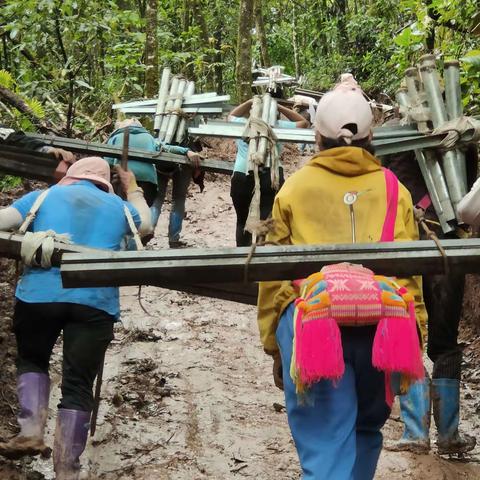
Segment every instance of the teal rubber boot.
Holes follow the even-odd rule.
[[[427,453],[430,449],[430,441],[429,434],[431,419],[430,379],[426,376],[423,381],[417,382],[411,385],[407,394],[399,396],[400,402],[401,416],[404,423],[404,432],[400,440],[388,444],[385,448],[391,451],[408,451],[416,453]]]
[[[459,433],[460,384],[460,380],[445,378],[433,378],[432,383],[433,415],[438,434],[437,445],[439,454],[462,454],[470,451],[474,449],[476,445],[476,439],[469,435]]]

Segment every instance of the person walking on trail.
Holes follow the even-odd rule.
[[[168,232],[168,240],[170,248],[182,248],[189,245],[180,239],[185,213],[185,204],[189,186],[192,180],[200,185],[201,192],[203,189],[203,176],[200,169],[201,165],[201,158],[198,152],[193,151],[191,148],[175,145],[170,145],[160,142],[159,146],[159,150],[174,154],[185,155],[190,162],[190,165],[179,165],[166,170],[166,168],[158,169],[158,192],[156,197],[152,206],[152,224],[156,227],[165,201],[169,181],[172,180],[172,201],[169,219]]]
[[[437,446],[439,454],[460,454],[473,450],[476,444],[476,438],[459,431],[460,391],[462,348],[458,343],[458,332],[462,309],[465,284],[465,274],[450,273],[446,275],[423,275],[424,298],[428,315],[428,338],[427,353],[433,364],[432,379],[426,377],[424,381],[415,383],[406,395],[400,396],[400,407],[404,430],[400,440],[389,443],[386,448],[392,451],[409,451],[419,453],[427,453],[430,449],[430,431],[432,408],[434,420],[437,430]],[[418,212],[428,220],[430,228],[441,238],[457,238],[459,230],[446,235],[436,226],[438,219],[432,206],[425,182],[413,152],[407,152],[384,158],[384,165],[395,172],[411,193]],[[475,147],[470,147],[466,150],[469,184],[477,175],[478,155]],[[422,231],[422,238],[427,239],[426,233]]]
[[[255,182],[254,173],[248,170],[248,144],[242,140],[236,140],[237,151],[231,183],[231,189],[230,193],[237,217],[236,228],[236,246],[250,246],[252,241],[252,236],[245,228],[254,191]],[[260,220],[266,220],[271,212],[276,191],[272,186],[270,168],[264,168],[259,172],[261,193],[260,202]],[[278,104],[278,112],[285,116],[288,120],[278,120],[276,126],[280,128],[307,128],[310,123],[299,114]],[[246,123],[253,102],[251,98],[231,111],[229,119],[234,122]],[[279,184],[282,185],[284,181],[283,169],[280,164],[279,179]],[[277,147],[279,155],[281,147]]]
[[[94,401],[92,391],[94,380],[101,366],[106,349],[113,338],[113,324],[119,317],[119,291],[117,287],[101,288],[62,288],[60,269],[46,265],[41,269],[33,260],[25,269],[17,285],[13,324],[17,345],[17,390],[19,406],[18,422],[21,432],[9,441],[0,445],[0,454],[9,458],[40,454],[49,456],[50,451],[43,442],[48,410],[50,388],[49,363],[52,350],[59,336],[63,332],[63,371],[60,402],[57,414],[53,455],[56,480],[75,480],[79,478],[80,466],[79,459],[86,445],[90,417]],[[0,210],[0,229],[7,230],[28,228],[34,237],[53,234],[60,237],[67,236],[73,243],[101,249],[118,250],[124,236],[137,227],[140,235],[149,233],[151,228],[149,209],[132,173],[118,168],[118,175],[127,194],[128,202],[114,194],[110,179],[110,166],[100,157],[88,157],[74,163],[60,182],[46,190],[32,192],[15,201],[10,207]],[[31,248],[24,243],[25,252]],[[31,251],[34,260],[37,255]]]
[[[129,127],[129,148],[144,150],[152,152],[162,151],[187,156],[192,165],[179,165],[168,170],[164,169],[157,169],[154,164],[132,160],[128,161],[128,167],[135,175],[139,186],[143,189],[146,201],[152,211],[152,224],[155,228],[159,218],[166,195],[169,180],[172,179],[172,205],[170,216],[168,234],[170,248],[178,248],[186,245],[180,238],[185,211],[185,203],[189,184],[192,178],[198,178],[201,161],[199,154],[186,147],[166,144],[155,139],[142,125],[137,119],[128,119],[117,123],[115,131],[111,134],[107,142],[110,145],[122,146],[125,130]],[[118,164],[119,160],[112,158],[106,158],[110,165]],[[153,237],[153,233],[145,239],[147,241]]]
[[[401,385],[405,389],[412,378],[422,378],[424,373],[417,324],[424,330],[426,321],[420,277],[397,279],[389,291],[396,299],[405,296],[404,308],[408,298],[408,313],[403,309],[402,319],[395,328],[405,328],[408,335],[390,333],[386,325],[391,319],[381,319],[377,325],[343,326],[338,318],[320,318],[321,313],[334,315],[333,303],[335,287],[343,296],[350,292],[345,279],[313,283],[320,293],[314,300],[320,299],[319,311],[308,295],[311,277],[306,281],[260,282],[258,302],[258,321],[261,339],[265,352],[273,357],[273,375],[276,386],[284,390],[289,425],[296,447],[305,480],[373,480],[382,445],[381,429],[390,414],[390,405],[393,400],[390,381],[395,371],[403,372]],[[316,142],[320,152],[287,180],[276,196],[272,214],[275,227],[266,240],[280,245],[339,244],[353,242],[406,241],[419,239],[410,194],[391,172],[382,169],[380,162],[372,153],[372,112],[359,87],[351,75],[345,74],[338,85],[320,100],[315,119]],[[356,271],[367,278],[360,289],[378,288],[379,282],[372,282],[368,269],[348,264],[340,264],[334,268],[346,270],[346,275]],[[300,380],[312,371],[305,361],[308,350],[311,355],[310,360],[325,359],[316,366],[319,372],[306,389]],[[404,343],[397,353],[390,346],[391,360],[384,360],[376,345],[384,340]],[[360,298],[364,298],[364,292],[359,292],[349,311],[361,312]],[[304,324],[302,318],[309,310],[320,316]],[[326,278],[334,273],[328,268],[313,277]],[[395,367],[387,363],[405,362],[405,368]],[[323,355],[328,343],[333,358]],[[376,368],[382,361],[385,373]],[[330,364],[331,372],[322,372]]]

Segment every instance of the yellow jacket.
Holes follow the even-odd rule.
[[[352,243],[352,234],[350,212],[343,199],[346,192],[354,191],[358,192],[358,198],[354,205],[356,232],[356,241],[360,243],[380,241],[386,210],[386,194],[385,179],[379,160],[363,149],[356,147],[341,147],[323,151],[311,159],[309,163],[288,178],[276,197],[272,214],[275,224],[275,231],[266,236],[268,241],[289,245],[317,244],[328,243],[333,244]],[[273,354],[278,350],[275,334],[279,319],[283,311],[296,296],[290,281],[260,282],[258,302],[258,321],[261,339],[266,353]],[[418,240],[418,230],[414,219],[412,201],[409,191],[399,183],[398,207],[395,225],[395,241],[407,241]],[[427,315],[423,301],[421,277],[412,277],[398,280],[404,286],[415,296],[417,319],[424,337],[426,330]]]

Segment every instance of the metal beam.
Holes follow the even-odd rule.
[[[225,248],[221,249],[186,249],[179,251],[108,252],[101,255],[64,255],[61,269],[64,286],[73,287],[152,284],[172,282],[179,284],[235,283],[244,281],[246,259],[250,248]],[[258,247],[248,267],[248,281],[286,280],[305,277],[328,264],[344,262],[360,263],[380,274],[399,276],[409,276],[417,274],[438,274],[444,271],[443,259],[435,243],[431,241],[401,242],[339,245],[332,244],[320,245]],[[445,240],[441,242],[448,256],[451,270],[466,273],[480,273],[480,239],[464,240]]]
[[[66,149],[76,153],[121,158],[123,148],[95,142],[89,142],[82,140],[39,134],[27,133],[29,137],[41,140],[47,145]],[[153,152],[137,149],[129,149],[129,160],[136,160],[154,164],[160,168],[168,168],[177,165],[190,165],[190,162],[185,155],[180,155],[164,152]],[[202,169],[206,171],[231,175],[233,170],[233,163],[224,160],[208,159],[202,160]],[[0,146],[0,152],[4,147]]]
[[[30,179],[48,182],[52,182],[54,172],[57,166],[58,162],[53,156],[47,154],[34,151],[30,151],[19,148],[0,145],[0,172],[10,175],[18,176]]]

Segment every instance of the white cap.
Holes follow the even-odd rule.
[[[351,74],[343,74],[339,83],[330,91],[323,96],[319,102],[316,113],[315,120],[315,128],[323,137],[331,139],[343,139],[347,144],[351,144],[352,140],[358,140],[368,137],[373,123],[373,116],[370,105],[365,98],[359,85]],[[350,128],[346,128],[347,124]],[[353,130],[350,126],[354,126]]]

